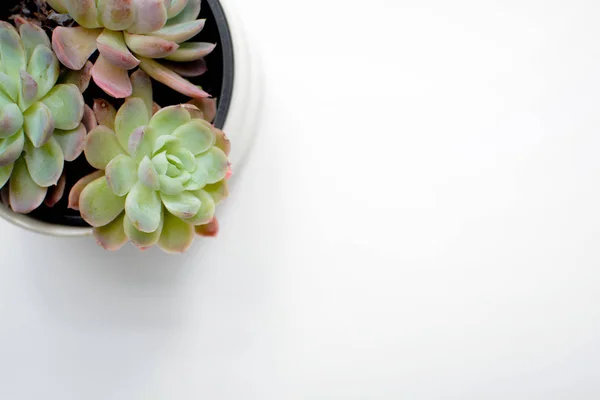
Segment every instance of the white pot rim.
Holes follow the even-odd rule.
[[[211,3],[219,3],[225,15],[225,22],[228,26],[232,41],[234,64],[233,89],[223,129],[229,137],[232,143],[232,152],[230,156],[230,161],[238,173],[243,166],[245,158],[253,143],[258,114],[262,96],[262,74],[255,57],[251,57],[241,22],[227,5],[225,0],[210,0]],[[44,235],[60,237],[79,237],[92,235],[92,228],[86,227],[77,227],[47,223],[26,215],[15,213],[6,206],[0,203],[0,217],[21,228]]]
[[[92,235],[92,228],[84,227],[76,227],[47,223],[26,215],[15,213],[6,206],[2,204],[0,207],[0,216],[12,224],[24,229],[41,234],[49,236],[66,237],[79,237]]]

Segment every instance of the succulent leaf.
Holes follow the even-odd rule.
[[[149,188],[153,190],[160,190],[159,174],[156,168],[150,159],[146,155],[139,164],[139,167],[137,173],[137,179]]]
[[[194,196],[201,202],[201,206],[196,213],[191,217],[183,220],[192,225],[201,225],[209,223],[214,217],[215,213],[216,205],[211,195],[203,190],[199,190],[194,192]]]
[[[201,98],[210,97],[210,95],[200,88],[161,64],[151,59],[142,57],[140,60],[140,68],[144,70],[148,75],[157,81],[162,83],[185,95],[195,98]]]
[[[6,76],[7,75],[0,72],[0,110],[6,106],[10,104],[14,104],[17,100],[13,99],[6,94],[2,88],[2,84],[1,80],[2,75]]]
[[[109,62],[120,69],[125,70],[129,70],[134,68],[139,65],[139,60],[134,56],[126,45],[124,36],[122,31],[116,31],[106,29],[98,36],[97,41],[98,49],[101,55]]]
[[[191,117],[188,111],[182,105],[176,105],[163,108],[154,115],[148,125],[157,132],[157,136],[163,134],[169,134],[182,125],[190,121]]]
[[[56,27],[53,33],[52,40],[52,45],[53,49],[61,63],[71,70],[79,70],[83,68],[88,59],[97,49],[97,37],[102,33],[102,29],[96,29],[90,30],[83,27]]]
[[[210,184],[209,179],[209,173],[206,167],[202,164],[197,162],[195,171],[191,175],[191,182],[188,183],[189,190],[196,190]]]
[[[180,139],[181,145],[184,148],[188,149],[194,156],[202,153],[210,149],[214,145],[216,138],[211,125],[203,120],[195,119],[183,125],[182,125],[174,131],[172,135]]]
[[[114,130],[115,117],[117,112],[115,108],[109,103],[105,100],[101,99],[95,99],[93,106],[93,110],[99,125],[102,125],[112,130]]]
[[[64,8],[68,10],[68,14],[81,26],[87,28],[97,28],[100,26],[98,22],[99,18],[95,0],[62,0]]]
[[[202,202],[196,196],[189,192],[183,192],[177,195],[170,195],[161,193],[161,199],[167,210],[172,214],[182,219],[187,219],[191,218],[199,212]]]
[[[113,31],[120,31],[130,28],[136,19],[135,14],[134,0],[96,0],[100,19],[103,26]]]
[[[208,69],[206,63],[204,59],[201,59],[190,62],[176,62],[162,61],[161,63],[167,68],[185,78],[191,78],[200,76],[204,74]]]
[[[26,53],[22,42],[15,28],[7,22],[0,21],[0,58],[2,61],[2,71],[14,79],[19,79],[20,75],[20,72],[26,64]]]
[[[187,103],[188,104],[182,104],[181,107],[185,108],[185,110],[189,113],[191,118],[193,119],[204,120],[205,118],[204,113],[197,107],[191,104]]]
[[[124,223],[125,214],[121,213],[118,217],[108,224],[102,227],[94,228],[94,236],[99,244],[105,249],[109,251],[116,251],[123,247],[128,242],[128,238],[125,232]]]
[[[38,95],[38,85],[34,78],[25,71],[22,70],[20,76],[21,74],[21,80],[20,84],[21,88],[21,91],[18,102],[20,109],[26,110],[36,99]]]
[[[163,39],[158,37],[125,33],[125,40],[128,47],[139,56],[150,58],[163,58],[177,51],[179,47],[177,43]]]
[[[68,13],[68,10],[64,1],[66,0],[46,0],[49,5],[55,10],[60,13]]]
[[[189,22],[195,20],[198,16],[201,10],[201,0],[188,0],[186,5],[183,10],[179,12],[176,16],[169,19],[166,25],[176,25],[182,23]]]
[[[82,96],[77,87],[72,84],[58,84],[41,101],[49,108],[54,120],[56,129],[69,130],[77,128],[83,117],[84,109],[84,104]]]
[[[36,147],[28,143],[25,148],[25,159],[30,176],[36,184],[42,187],[49,187],[57,183],[63,171],[64,162],[64,158],[62,150],[56,139],[52,137],[45,144],[40,147]]]
[[[216,45],[211,43],[197,42],[199,43],[182,43],[177,50],[176,50],[163,58],[170,61],[185,62],[191,62],[199,59],[204,57],[209,54],[215,49]]]
[[[57,184],[49,187],[47,193],[44,203],[47,207],[54,207],[62,198],[64,194],[66,187],[66,176],[64,171],[60,178]]]
[[[183,183],[179,180],[175,178],[170,177],[165,174],[159,176],[160,190],[163,193],[171,195],[176,195],[182,193],[186,190]]]
[[[0,111],[0,138],[7,138],[12,136],[19,132],[23,126],[24,122],[24,117],[20,109],[15,103],[4,106]]]
[[[174,25],[168,25],[163,28],[152,33],[149,35],[158,37],[171,42],[180,43],[184,42],[194,37],[201,32],[205,25],[206,21],[205,19],[198,19]]]
[[[27,72],[37,84],[37,94],[36,101],[46,96],[55,85],[58,79],[60,70],[58,60],[50,48],[43,45],[38,45],[34,50],[27,66]]]
[[[9,137],[0,140],[0,167],[12,164],[20,157],[22,152],[24,148],[25,140],[25,136],[22,130],[13,135]]]
[[[92,76],[96,84],[109,95],[115,98],[125,98],[131,95],[132,91],[132,85],[127,70],[120,68],[118,65],[114,64],[101,54],[96,61],[92,69]]]
[[[83,124],[86,131],[87,132],[85,133],[90,132],[98,126],[98,122],[97,121],[96,116],[91,108],[86,104],[84,107],[84,114],[82,120],[82,124]]]
[[[188,103],[196,107],[202,111],[204,116],[203,119],[211,123],[213,122],[216,116],[217,112],[217,100],[214,98],[205,98],[203,99],[193,99]]]
[[[89,61],[87,61],[84,66],[81,70],[73,71],[68,72],[62,80],[62,83],[69,84],[73,84],[78,87],[79,91],[82,93],[86,91],[89,86],[90,80],[91,82],[93,64]]]
[[[29,174],[25,160],[21,157],[15,164],[9,183],[9,196],[11,208],[14,212],[26,214],[38,208],[43,202],[47,193],[47,188],[38,186]]]
[[[8,181],[12,173],[14,166],[14,164],[10,164],[0,168],[0,188],[4,187]]]
[[[102,125],[100,125],[88,134],[84,150],[87,161],[93,167],[99,169],[105,169],[109,163],[116,157],[125,153],[114,132],[110,129]]]
[[[134,159],[127,155],[122,154],[112,159],[106,168],[106,177],[109,185],[113,192],[118,196],[124,196],[129,193],[134,184],[137,182],[136,163]]]
[[[143,100],[146,106],[149,115],[153,114],[153,96],[152,85],[151,81],[149,77],[146,73],[141,70],[138,70],[132,74],[130,78],[131,80],[133,90],[132,91],[131,98],[139,98]]]
[[[127,150],[129,154],[133,157],[137,157],[141,150],[146,150],[141,148],[144,141],[145,136],[146,136],[145,132],[147,128],[142,126],[135,129],[134,130],[129,137]],[[143,153],[140,158],[147,155],[146,151],[144,155]]]
[[[166,0],[134,0],[137,5],[135,16],[135,20],[132,26],[128,27],[128,31],[135,34],[145,34],[153,32],[162,28],[167,23],[168,16],[166,4]]]
[[[149,188],[141,182],[137,182],[133,187],[129,193],[125,204],[125,208],[127,216],[135,228],[146,233],[150,233],[157,230],[160,224],[162,217],[162,204],[158,192]]]
[[[180,149],[176,151],[173,151],[171,155],[167,156],[167,160],[176,165],[177,167],[190,173],[194,171],[196,167],[196,163],[195,158],[193,153],[182,145]]]
[[[83,219],[93,227],[101,227],[109,224],[122,213],[125,207],[125,198],[116,195],[109,186],[106,177],[100,177],[88,184],[81,193],[79,200],[79,208]]]
[[[222,150],[216,147],[212,147],[210,150],[196,157],[198,168],[203,168],[208,172],[207,179],[208,184],[216,183],[225,178],[229,167],[227,156]]]
[[[161,216],[159,227],[154,231],[149,233],[143,232],[135,227],[128,217],[124,217],[124,230],[126,234],[130,241],[140,248],[146,248],[152,246],[156,244],[160,238],[163,230],[164,219]]]
[[[48,141],[55,129],[55,124],[52,112],[44,103],[37,102],[26,111],[24,115],[24,132],[35,147],[40,147]]]
[[[155,155],[151,160],[155,168],[159,175],[165,175],[170,164],[167,158],[167,153],[168,152],[164,151]]]
[[[27,59],[30,59],[34,51],[39,44],[49,49],[51,48],[51,43],[47,35],[41,27],[28,22],[25,19],[19,28],[20,35],[26,54]]]
[[[207,224],[203,225],[196,226],[195,229],[197,235],[204,237],[215,237],[218,235],[219,231],[219,225],[218,221],[215,217],[212,221]]]
[[[227,181],[225,179],[221,181],[214,184],[206,185],[203,190],[208,193],[212,197],[214,201],[217,205],[224,201],[229,195],[229,190]]]
[[[231,143],[230,141],[224,132],[218,129],[215,129],[216,133],[216,142],[215,146],[222,150],[226,155],[229,155],[231,151]]]
[[[150,119],[149,112],[143,100],[139,98],[131,98],[125,102],[123,106],[119,110],[116,115],[115,122],[115,131],[120,144],[125,149],[129,148],[129,140],[132,133],[137,128],[147,125]]]
[[[87,185],[99,178],[104,176],[105,174],[103,170],[99,171],[96,171],[82,178],[74,185],[69,194],[68,208],[79,211],[79,203],[82,191],[84,190]]]
[[[170,153],[180,150],[181,146],[179,139],[173,136],[168,134],[164,134],[164,135],[157,137],[156,141],[155,141],[153,149],[153,153],[156,154],[164,151],[168,151]]]
[[[166,211],[164,219],[164,224],[160,238],[158,241],[158,246],[163,250],[169,253],[182,253],[189,249],[193,243],[195,231],[193,226],[183,221],[179,218],[167,212]]]
[[[184,9],[187,4],[187,0],[167,0],[166,5],[167,3],[167,15],[168,19],[173,18],[179,14]]]
[[[82,122],[78,127],[72,130],[65,131],[59,130],[55,130],[53,136],[56,140],[62,149],[65,161],[73,161],[79,157],[83,151],[86,143],[87,133],[88,131]]]
[[[0,72],[0,90],[4,96],[6,100],[6,104],[10,104],[14,102],[18,101],[18,95],[19,89],[18,82],[8,75],[3,72]]]

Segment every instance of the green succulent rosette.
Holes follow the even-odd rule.
[[[65,161],[72,161],[82,152],[87,131],[82,121],[84,113],[84,101],[79,88],[73,84],[57,84],[59,77],[59,63],[51,48],[50,42],[44,31],[35,25],[19,20],[19,30],[6,22],[0,22],[0,185],[3,201],[17,213],[28,213],[38,208],[53,190],[52,198],[60,198],[64,189],[64,177],[61,181]]]
[[[204,119],[205,115],[198,107],[188,104],[167,107],[159,110],[153,115],[152,89],[149,77],[142,70],[132,74],[133,94],[117,111],[105,101],[97,101],[94,108],[99,125],[89,133],[84,150],[88,162],[100,171],[83,178],[70,193],[70,207],[79,210],[84,220],[94,227],[94,234],[99,244],[109,250],[119,249],[129,240],[142,249],[156,245],[168,252],[183,252],[189,248],[196,234],[210,236],[216,233],[215,207],[228,195],[227,183],[230,173],[230,164],[228,160],[229,142],[223,133]]]
[[[116,98],[126,98],[132,94],[132,85],[128,72],[138,66],[154,79],[190,97],[197,98],[206,98],[210,95],[185,78],[200,76],[207,70],[203,58],[214,50],[216,44],[201,42],[188,42],[202,30],[205,24],[205,19],[197,19],[201,8],[201,0],[46,0],[56,11],[69,14],[80,26],[70,27],[57,27],[53,33],[53,47],[60,61],[67,67],[73,70],[80,70],[89,58],[98,50],[99,55],[94,64],[92,73],[95,83],[108,94]]]

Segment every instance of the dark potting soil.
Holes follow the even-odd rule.
[[[202,10],[199,17],[206,19],[206,24],[203,30],[193,41],[217,43],[215,50],[205,58],[208,69],[204,74],[196,78],[189,78],[194,84],[199,85],[207,92],[218,98],[218,109],[217,116],[214,122],[218,128],[222,128],[228,113],[233,87],[233,70],[234,64],[232,43],[229,28],[222,9],[218,0],[202,0]],[[94,171],[82,154],[76,161],[65,163],[66,180],[67,182],[64,196],[53,208],[43,205],[29,215],[42,221],[54,224],[82,227],[88,226],[77,211],[68,208],[68,194],[75,183],[81,178]],[[44,28],[51,34],[51,30],[59,24],[65,23],[49,10],[44,10],[43,1],[37,0],[5,0],[4,6],[0,11],[0,20],[7,21],[12,15],[23,12],[22,6],[26,8],[24,15],[43,21]],[[189,98],[176,92],[164,85],[153,81],[154,99],[161,107],[188,102]],[[117,109],[124,101],[112,99],[96,86],[92,81],[84,96],[87,104],[93,106],[93,99],[100,98],[109,100]]]

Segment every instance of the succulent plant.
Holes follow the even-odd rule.
[[[47,197],[47,204],[52,204],[61,197],[64,186],[63,170],[65,161],[72,161],[82,152],[87,132],[82,120],[84,113],[84,101],[79,88],[73,84],[57,84],[59,77],[59,63],[51,48],[50,40],[41,28],[21,19],[17,21],[19,31],[9,23],[0,21],[0,186],[3,190],[3,202],[8,204],[15,212],[28,213],[38,208]]]
[[[132,94],[132,86],[128,72],[138,66],[154,79],[191,98],[204,98],[210,95],[183,77],[199,76],[206,70],[203,58],[213,50],[215,45],[210,43],[188,42],[204,28],[205,20],[197,19],[201,6],[201,0],[45,0],[58,12],[68,13],[80,26],[74,27],[58,27],[54,30],[52,43],[59,60],[67,67],[73,70],[80,70],[97,49],[100,53],[91,73],[97,85],[113,98],[126,98]]]
[[[214,236],[219,227],[214,217],[216,205],[227,197],[227,180],[230,174],[230,167],[227,155],[231,146],[224,133],[205,120],[205,113],[192,104],[177,105],[160,109],[155,114],[150,77],[138,69],[132,76],[133,93],[118,111],[104,100],[97,100],[94,106],[98,124],[88,135],[84,150],[87,160],[98,171],[80,180],[73,188],[69,196],[70,207],[79,210],[84,220],[94,227],[94,234],[100,245],[109,250],[117,250],[129,240],[142,249],[156,245],[168,252],[182,252],[190,247],[195,235]]]

